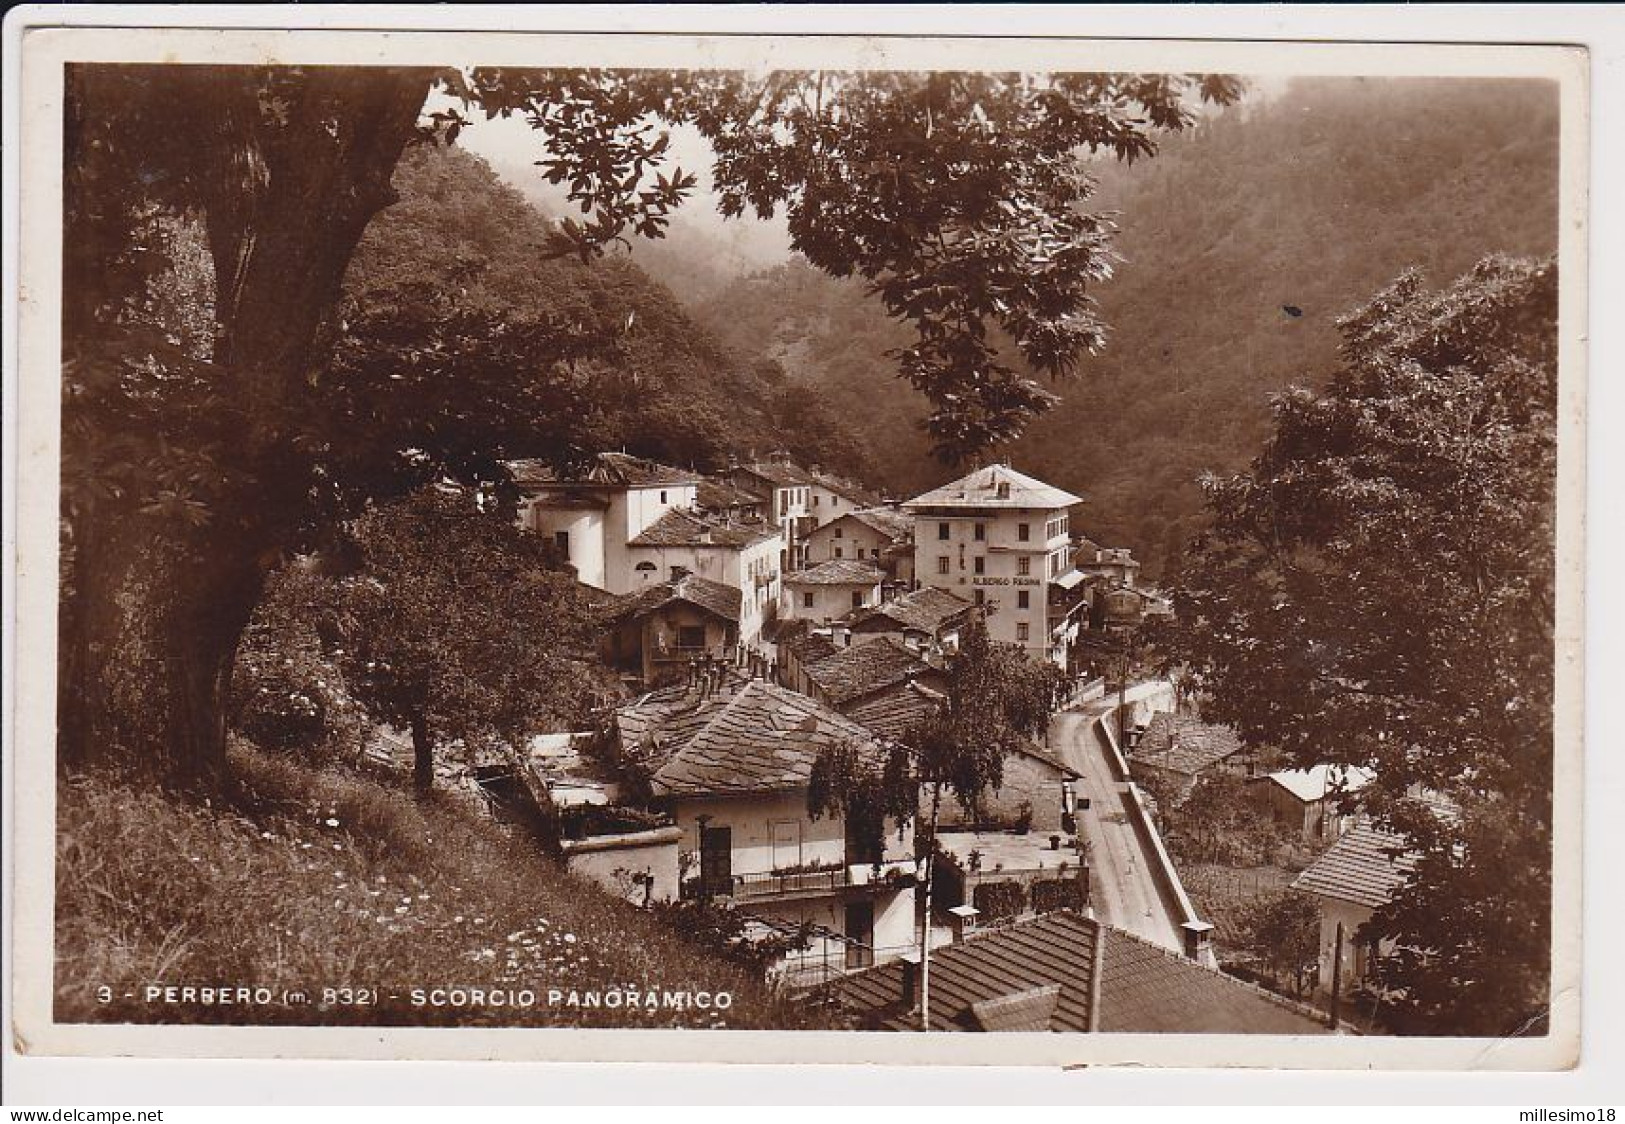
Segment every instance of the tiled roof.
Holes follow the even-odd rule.
[[[678,709],[646,733],[662,762],[651,779],[656,793],[725,795],[793,789],[807,785],[814,762],[827,750],[841,744],[873,745],[872,736],[857,724],[808,697],[764,680],[752,679],[711,694],[688,713]]]
[[[1083,502],[1082,498],[1019,472],[1006,465],[997,464],[976,470],[957,480],[915,497],[904,504],[905,511],[920,508],[1016,508],[1049,509],[1065,508]],[[1008,485],[1004,494],[1000,495],[1000,485]]]
[[[1312,803],[1323,799],[1330,795],[1356,792],[1365,787],[1375,776],[1370,770],[1359,767],[1320,764],[1308,769],[1278,771],[1268,774],[1267,780],[1278,785],[1304,803]]]
[[[702,479],[697,474],[625,453],[605,452],[596,455],[590,468],[583,475],[571,476],[561,474],[550,462],[534,459],[509,461],[506,466],[522,488],[562,484],[593,484],[623,487],[650,487],[696,484]]]
[[[1403,838],[1378,829],[1365,820],[1355,824],[1325,852],[1304,870],[1293,883],[1293,889],[1376,908],[1386,904],[1397,890],[1404,885],[1415,866],[1415,856],[1407,852]]]
[[[889,686],[846,707],[842,713],[880,737],[892,740],[901,739],[921,720],[936,712],[946,698],[944,694],[918,682],[904,682]]]
[[[611,619],[619,620],[646,615],[675,601],[683,601],[709,612],[725,620],[737,623],[739,619],[742,595],[738,588],[690,574],[675,580],[658,583],[645,589],[617,598],[611,609]]]
[[[1195,776],[1244,749],[1241,739],[1227,727],[1206,724],[1191,716],[1158,711],[1152,716],[1144,733],[1134,751],[1135,758],[1149,765],[1190,776]]]
[[[970,609],[972,603],[950,592],[926,586],[901,597],[860,612],[853,622],[855,627],[877,619],[888,620],[903,628],[912,629],[934,634],[947,622]]]
[[[859,642],[804,667],[805,675],[833,705],[838,707],[908,679],[934,670],[903,644],[889,635],[876,640]]]
[[[931,950],[931,1026],[939,1030],[1009,1029],[1067,1031],[1307,1034],[1326,1033],[1322,1024],[1294,1004],[1132,935],[1067,910],[968,935],[962,942]],[[839,1001],[878,1029],[917,1029],[919,1013],[905,1010],[900,998],[904,963],[897,961],[842,978],[833,988]],[[1097,968],[1101,970],[1099,1026],[1090,1026],[1090,991]],[[1102,964],[1096,965],[1097,934],[1101,935]]]
[[[877,585],[885,579],[884,573],[877,568],[865,562],[849,559],[835,559],[819,564],[808,569],[783,575],[783,581],[788,585]]]
[[[702,509],[720,511],[738,507],[759,506],[766,503],[766,498],[756,492],[738,486],[729,481],[715,477],[705,477],[700,480],[696,492],[696,506]]]
[[[755,544],[777,536],[777,530],[761,523],[743,524],[719,518],[703,516],[695,512],[673,508],[628,542],[629,546],[721,546],[738,548]]]

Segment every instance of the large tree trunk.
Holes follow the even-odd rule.
[[[182,784],[210,786],[224,775],[227,701],[237,645],[276,558],[312,520],[307,401],[331,343],[328,328],[346,268],[371,217],[395,199],[389,182],[432,83],[434,72],[424,69],[173,67],[121,75],[111,86],[84,80],[77,121],[90,132],[111,122],[172,122],[151,135],[152,152],[132,158],[124,137],[108,176],[87,176],[77,211],[99,221],[120,174],[131,199],[143,190],[129,181],[159,167],[192,194],[163,201],[201,210],[215,267],[215,342],[209,400],[176,426],[180,450],[218,468],[204,529],[168,523],[150,526],[150,541],[162,544],[161,584],[151,588],[162,672],[152,703],[166,709],[147,724],[163,736],[166,771]],[[80,566],[64,608],[60,710],[64,753],[73,762],[87,761],[98,738],[93,697],[105,668],[98,668],[92,638],[118,628],[106,575]],[[89,308],[81,319],[93,325],[104,311]],[[94,331],[70,318],[69,330]],[[87,142],[75,151],[106,152]]]

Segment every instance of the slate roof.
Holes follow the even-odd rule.
[[[1357,792],[1371,782],[1375,774],[1364,768],[1323,764],[1307,769],[1278,771],[1268,774],[1267,780],[1283,788],[1301,802],[1310,803],[1321,800],[1336,791],[1340,794]]]
[[[903,628],[923,631],[934,635],[944,624],[972,607],[972,603],[950,592],[926,586],[905,595],[859,612],[853,622],[855,628],[877,619],[888,620]]]
[[[881,500],[880,496],[859,483],[819,468],[808,469],[807,474],[811,481],[829,491],[845,498],[856,504],[868,506],[878,504]]]
[[[627,543],[631,546],[717,546],[740,548],[777,537],[777,529],[761,523],[743,524],[720,518],[703,516],[696,512],[680,509],[671,509]]]
[[[1243,750],[1244,746],[1239,737],[1227,727],[1207,724],[1191,716],[1158,712],[1153,714],[1134,752],[1135,759],[1147,765],[1190,776],[1196,776],[1227,758]]]
[[[834,559],[804,570],[782,575],[782,580],[788,585],[877,585],[886,578],[883,572],[866,562],[852,559]]]
[[[790,790],[806,786],[818,756],[838,744],[874,745],[872,736],[862,727],[804,695],[758,678],[729,686],[696,703],[690,711],[663,706],[664,720],[649,724],[648,736],[661,763],[651,778],[656,793],[684,795],[729,795]]]
[[[936,712],[946,698],[943,693],[917,682],[904,682],[891,685],[846,707],[843,711],[847,716],[880,737],[891,740],[899,740],[919,721]]]
[[[812,476],[792,462],[782,461],[760,461],[737,466],[737,471],[746,472],[779,487],[790,487],[807,485],[813,482]]]
[[[850,518],[895,541],[912,540],[914,533],[914,524],[913,517],[895,508],[880,506],[876,506],[848,513],[840,518]]]
[[[673,581],[661,582],[644,589],[616,598],[611,608],[611,619],[617,621],[646,615],[676,601],[686,602],[725,620],[737,623],[740,617],[742,594],[738,588],[690,574]]]
[[[726,510],[732,508],[763,505],[767,502],[765,497],[756,492],[736,485],[729,481],[715,477],[705,477],[700,480],[696,490],[696,506],[705,510]]]
[[[839,707],[916,676],[935,670],[899,641],[889,635],[876,640],[857,642],[823,659],[803,665],[803,672],[832,705]]]
[[[1017,471],[1007,465],[995,464],[972,472],[954,481],[915,497],[903,505],[905,510],[924,508],[959,508],[976,509],[999,508],[1055,509],[1068,507],[1083,502],[1082,498]],[[1001,484],[1008,484],[1007,495],[1001,497],[998,490]]]
[[[779,649],[794,656],[804,667],[838,653],[840,650],[826,634],[802,630],[800,631],[781,631],[775,641]]]
[[[1375,908],[1384,905],[1407,880],[1415,865],[1415,855],[1407,852],[1403,837],[1382,831],[1363,820],[1357,822],[1299,875],[1292,885],[1294,889]]]
[[[650,487],[698,484],[702,478],[697,474],[647,459],[620,452],[604,452],[596,455],[590,468],[582,476],[570,477],[562,475],[548,462],[536,459],[507,461],[507,468],[521,487],[537,487],[546,485],[593,484],[623,487]]]
[[[1073,911],[1063,910],[1006,926],[971,933],[962,942],[931,950],[931,1024],[933,1029],[967,1031],[990,1029],[1148,1033],[1233,1033],[1308,1034],[1327,1033],[1320,1021],[1289,1001]],[[904,963],[896,961],[841,978],[832,989],[840,1002],[877,1029],[910,1030],[919,1027],[918,1013],[905,1010],[900,998]],[[1101,972],[1099,1025],[1090,1026],[1090,991],[1097,969]],[[1097,934],[1101,937],[1101,962],[1096,964]]]

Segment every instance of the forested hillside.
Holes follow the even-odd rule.
[[[1105,352],[1084,362],[1079,379],[1060,388],[1065,401],[1007,452],[1021,468],[1090,497],[1082,526],[1101,539],[1133,546],[1154,572],[1198,523],[1200,473],[1237,470],[1250,459],[1267,431],[1266,396],[1291,382],[1314,383],[1329,366],[1336,346],[1335,322],[1408,266],[1419,266],[1434,285],[1447,283],[1489,252],[1540,256],[1556,250],[1556,86],[1514,81],[1296,79],[1274,99],[1245,102],[1131,167],[1102,162],[1100,200],[1120,213],[1118,276],[1096,292],[1112,333]],[[818,386],[861,436],[881,481],[898,492],[912,492],[946,479],[951,470],[933,461],[917,423],[925,407],[894,375],[884,352],[904,339],[865,296],[861,283],[829,279],[803,264],[793,263],[739,281],[699,309],[699,316],[726,344],[777,359],[793,380]]]
[[[392,347],[411,359],[413,349],[444,344],[447,350],[469,350],[473,323],[501,322],[511,357],[548,351],[515,343],[539,326],[559,337],[558,351],[569,356],[585,340],[596,341],[586,354],[568,359],[575,389],[537,397],[538,408],[584,415],[528,419],[540,439],[569,439],[589,450],[620,448],[680,465],[713,468],[730,453],[785,447],[811,461],[831,446],[858,457],[858,447],[824,406],[784,380],[782,371],[751,353],[734,353],[696,323],[671,293],[622,253],[586,264],[572,258],[549,258],[545,250],[550,221],[540,208],[500,180],[482,158],[460,149],[423,147],[410,152],[398,168],[393,183],[402,198],[373,221],[345,280],[350,318],[367,322],[367,347]],[[487,330],[479,343],[498,362],[506,355]],[[467,393],[468,372],[459,370],[461,393]],[[423,333],[423,324],[436,324],[439,334]],[[390,334],[403,324],[402,339]]]

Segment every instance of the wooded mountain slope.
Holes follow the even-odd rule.
[[[1080,525],[1105,542],[1133,546],[1154,573],[1200,522],[1200,473],[1237,470],[1251,460],[1267,429],[1267,395],[1291,383],[1316,384],[1335,359],[1335,322],[1408,266],[1419,266],[1432,284],[1446,284],[1487,254],[1548,255],[1557,246],[1557,89],[1551,82],[1445,79],[1304,79],[1267,101],[1253,100],[1165,143],[1158,157],[1129,167],[1102,163],[1100,202],[1120,213],[1119,274],[1096,292],[1112,332],[1107,349],[1061,390],[1065,401],[1005,452],[1019,467],[1090,498]],[[737,282],[698,309],[698,318],[728,345],[780,361],[793,381],[817,386],[860,436],[882,483],[909,494],[949,478],[954,471],[933,461],[917,424],[925,406],[894,374],[885,352],[905,338],[865,295],[860,283],[833,280],[794,261]]]
[[[549,216],[517,191],[501,182],[486,161],[462,149],[421,147],[409,153],[398,168],[393,183],[401,198],[372,222],[345,281],[351,308],[390,305],[419,309],[423,318],[475,312],[499,316],[511,323],[549,319],[568,331],[606,339],[611,346],[599,357],[574,361],[592,417],[564,426],[555,419],[534,419],[544,435],[564,431],[593,449],[620,449],[684,466],[715,468],[731,453],[765,452],[781,446],[810,461],[829,448],[858,458],[857,445],[823,404],[785,381],[782,370],[730,351],[698,324],[665,286],[651,279],[623,253],[588,263],[545,255]]]

